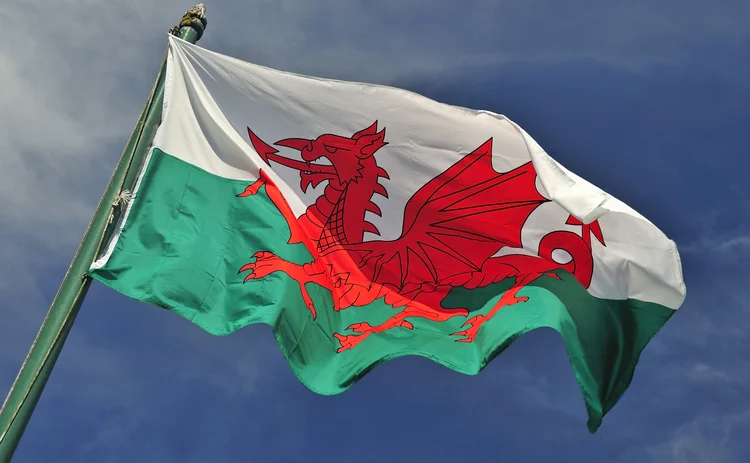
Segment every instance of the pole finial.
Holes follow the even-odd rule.
[[[178,25],[171,29],[170,29],[169,33],[176,36],[180,36],[180,30],[185,27],[189,27],[195,30],[197,34],[196,41],[200,39],[204,31],[207,24],[206,13],[206,6],[202,3],[198,3],[196,6],[186,11],[186,12]]]

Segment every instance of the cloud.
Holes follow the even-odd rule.
[[[712,416],[701,416],[679,427],[668,441],[653,447],[649,450],[653,463],[739,463],[745,461],[746,453],[740,453],[736,447],[737,437],[747,434],[750,429],[750,409],[720,417]]]
[[[460,7],[417,0],[387,0],[378,2],[327,0],[313,4],[300,1],[259,2],[250,8],[258,18],[275,18],[272,30],[260,25],[244,42],[233,36],[222,40],[237,44],[266,61],[295,66],[314,66],[316,60],[335,73],[348,69],[347,64],[361,62],[365,67],[358,72],[370,72],[395,65],[411,69],[415,66],[437,69],[487,61],[557,62],[575,60],[591,60],[614,65],[639,68],[650,65],[679,62],[696,52],[691,46],[698,39],[719,41],[747,36],[736,14],[747,6],[739,2],[728,8],[712,8],[700,2],[662,2],[657,9],[647,0],[641,0],[615,6],[579,1],[562,4],[552,1],[537,1],[534,8],[521,7],[510,1],[477,0],[464,2]],[[224,21],[223,11],[214,11],[216,21]]]
[[[681,252],[688,254],[712,255],[721,254],[723,257],[750,252],[750,234],[740,234],[732,236],[705,236],[680,248]]]
[[[694,364],[687,374],[690,379],[702,381],[717,381],[719,382],[730,381],[730,376],[724,371],[719,370],[704,363],[699,362]]]
[[[0,349],[0,391],[4,394],[9,388],[43,319],[48,303],[48,295],[44,293],[36,280],[36,276],[31,271],[26,261],[31,252],[26,248],[4,240],[4,234],[0,232],[0,263],[13,263],[13,265],[0,265],[0,296],[4,300],[0,314],[0,339],[2,339],[2,349]]]
[[[142,422],[142,417],[137,417],[135,413],[114,413],[112,417],[103,421],[91,440],[82,444],[79,449],[78,458],[103,463],[115,463],[122,460],[119,458],[122,454],[122,450],[133,444],[132,443],[130,437]]]

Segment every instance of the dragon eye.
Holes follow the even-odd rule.
[[[329,153],[334,154],[338,149],[337,147],[326,145],[324,145],[325,148]]]

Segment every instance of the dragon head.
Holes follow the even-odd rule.
[[[297,163],[293,166],[289,165],[300,170],[300,186],[304,192],[311,183],[314,188],[324,180],[328,180],[330,185],[337,189],[341,189],[349,182],[356,182],[363,176],[363,172],[366,167],[374,163],[371,158],[376,151],[388,143],[384,141],[385,135],[385,129],[378,131],[376,121],[370,126],[348,137],[331,134],[324,134],[314,139],[294,138],[289,138],[278,141],[275,145],[294,149],[300,151],[303,163]]]

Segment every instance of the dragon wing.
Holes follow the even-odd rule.
[[[492,166],[492,138],[420,188],[405,206],[402,236],[394,241],[370,241],[356,245],[346,246],[347,252],[369,281],[402,289],[408,286],[431,282],[437,284],[455,275],[480,270],[484,262],[505,246],[521,247],[521,229],[531,213],[547,199],[540,195],[535,186],[536,174],[531,161],[507,173],[498,173]]]

